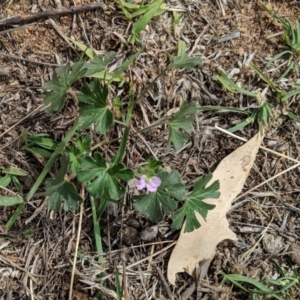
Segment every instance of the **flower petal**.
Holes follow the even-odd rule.
[[[159,178],[160,177],[155,176],[151,177],[151,178],[149,182],[152,186],[159,187],[161,184],[161,179]]]
[[[152,183],[147,183],[146,186],[148,192],[156,192],[157,188],[158,187],[151,184]]]
[[[146,176],[144,175],[142,175],[140,179],[137,181],[136,186],[137,190],[141,190],[146,187]]]

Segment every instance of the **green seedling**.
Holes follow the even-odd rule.
[[[178,14],[178,12],[174,11],[173,12],[173,21],[172,23],[173,27],[177,26],[182,21],[184,17],[184,14]]]
[[[284,92],[284,91],[277,87],[275,83],[255,65],[252,65],[253,70],[266,82],[271,89],[275,96],[276,101],[281,105],[281,110],[282,108],[283,114],[277,118],[277,120],[281,125],[283,118],[287,117],[292,120],[298,120],[298,118],[295,114],[290,111],[287,110],[288,104],[288,100],[292,97],[297,96],[300,92],[300,85],[296,84],[295,83],[293,87],[294,89],[289,93]]]
[[[18,179],[18,176],[23,176],[21,177],[27,176],[27,173],[17,168],[4,168],[0,167],[0,191],[3,187],[5,188],[9,186],[11,184],[16,188],[18,192],[22,194],[23,193],[22,189],[22,185],[20,183]]]
[[[121,0],[118,2],[123,12],[127,18],[127,19],[131,20],[136,17],[140,16],[138,20],[133,24],[131,34],[128,39],[129,43],[134,44],[137,40],[137,42],[141,42],[140,37],[140,32],[145,29],[145,28],[152,18],[161,14],[165,12],[166,10],[165,6],[163,4],[163,0],[155,0],[147,5],[143,5],[144,0],[139,7],[140,8],[133,8],[134,5],[130,4],[131,3],[126,3]],[[132,10],[136,10],[131,14],[127,11],[127,8]],[[126,9],[124,5],[128,5]]]
[[[127,19],[131,22],[135,17],[142,16],[149,12],[150,10],[154,8],[156,10],[153,15],[153,17],[158,16],[166,11],[166,6],[164,5],[162,0],[155,0],[148,4],[144,4],[144,1],[141,2],[141,4],[136,4],[128,2],[121,0],[116,1]]]
[[[9,229],[14,223],[19,215],[18,212],[20,211],[21,212],[24,206],[24,201],[22,196],[21,196],[23,193],[22,186],[18,179],[18,176],[27,176],[27,173],[17,168],[4,168],[0,167],[0,191],[5,190],[9,193],[14,195],[4,196],[0,196],[0,206],[6,206],[4,207],[10,206],[19,205],[15,212],[5,226],[6,229]],[[11,183],[17,190],[21,195],[19,195],[8,189],[7,188]]]
[[[284,96],[282,100],[284,101],[288,101],[290,98],[295,97],[298,102],[299,100],[298,96],[300,95],[300,85],[299,83],[295,83],[293,86],[293,90],[289,93],[288,93]]]
[[[22,148],[22,149],[31,153],[34,155],[39,156],[45,158],[49,158],[55,149],[58,145],[59,144],[55,141],[49,138],[47,134],[42,134],[44,133],[32,135],[25,133],[22,136],[22,137],[24,144]]]
[[[260,104],[251,111],[244,112],[249,115],[246,120],[233,127],[229,129],[230,132],[234,132],[243,128],[250,124],[257,123],[260,129],[260,132],[263,133],[265,127],[269,126],[269,123],[273,116],[271,108],[268,102],[262,97],[260,93],[256,92],[251,92],[240,87],[233,82],[224,72],[220,71],[220,75],[216,76],[217,80],[231,93],[240,93],[253,98]]]
[[[278,88],[274,82],[264,73],[258,67],[253,64],[251,66],[254,71],[260,76],[263,81],[265,81],[271,89],[275,94],[275,97],[278,103],[282,104],[282,103],[284,100],[285,96],[285,92]]]
[[[222,71],[220,71],[220,75],[217,75],[216,78],[228,91],[232,93],[236,93],[243,94],[250,97],[255,98],[258,103],[260,103],[260,94],[255,92],[251,92],[242,88],[237,85]]]
[[[179,41],[177,45],[177,55],[175,56],[173,56],[169,54],[168,55],[170,59],[172,68],[177,69],[191,69],[202,64],[202,60],[200,58],[194,57],[190,57],[186,55],[186,46],[185,42],[181,41]]]
[[[292,289],[296,289],[297,296],[299,296],[299,276],[298,272],[294,269],[293,276],[287,276],[285,271],[274,261],[273,262],[280,275],[277,279],[269,279],[261,281],[261,282],[245,276],[237,274],[226,274],[222,272],[223,278],[221,282],[221,285],[225,284],[229,282],[245,292],[250,294],[252,299],[255,300],[259,296],[263,295],[266,297],[271,297],[274,299],[282,300],[285,299],[296,299],[290,295],[293,293]]]
[[[291,22],[288,18],[282,18],[274,13],[263,4],[261,2],[261,7],[271,16],[275,19],[280,22],[284,31],[283,35],[283,39],[285,43],[284,50],[275,56],[268,62],[268,67],[274,62],[284,56],[288,56],[287,64],[287,68],[284,73],[280,76],[279,80],[283,78],[289,74],[293,69],[299,77],[298,57],[300,53],[300,18],[298,18],[296,27],[294,28]]]

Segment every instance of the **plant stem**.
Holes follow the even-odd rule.
[[[16,221],[19,216],[22,212],[23,209],[25,205],[24,203],[21,203],[17,208],[14,213],[10,218],[6,224],[5,227],[6,230],[9,230],[13,225]]]
[[[75,91],[71,89],[73,88],[69,88],[68,91],[69,95],[70,94],[76,105],[77,107],[79,105],[79,101],[77,96],[75,92],[73,92]]]
[[[124,154],[126,147],[126,145],[129,134],[133,108],[135,101],[134,102],[133,88],[133,84],[131,81],[130,85],[129,96],[129,101],[127,113],[126,118],[124,133],[118,150],[116,155],[113,161],[113,164],[118,164],[121,160]]]
[[[92,212],[93,221],[94,231],[95,241],[97,253],[99,254],[99,262],[101,263],[102,260],[103,250],[101,238],[101,234],[99,222],[97,214],[97,209],[96,209],[94,197],[90,195],[90,199]]]

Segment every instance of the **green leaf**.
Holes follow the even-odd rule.
[[[177,57],[185,57],[186,55],[186,43],[183,41],[179,41],[177,45]]]
[[[143,30],[154,16],[157,16],[157,13],[161,14],[165,11],[164,9],[160,9],[160,7],[163,3],[163,1],[161,0],[156,0],[151,3],[151,6],[149,6],[149,9],[142,15],[138,21],[133,24],[132,31],[133,39],[131,39],[130,43],[134,43],[134,40],[138,40],[140,32]]]
[[[82,200],[76,189],[74,185],[64,179],[66,173],[69,165],[69,161],[67,156],[63,155],[61,161],[61,168],[53,179],[46,180],[46,195],[49,195],[48,202],[49,207],[53,210],[57,211],[61,208],[62,204],[65,211],[71,210],[75,210],[78,208],[79,204]]]
[[[80,160],[81,169],[77,171],[77,177],[79,181],[83,182],[87,182],[87,190],[94,196],[111,198],[117,200],[121,198],[125,192],[125,188],[120,182],[120,180],[127,181],[133,178],[134,174],[132,170],[125,168],[121,163],[114,165],[109,165],[103,157],[99,153],[95,153],[93,158],[89,157],[85,157]]]
[[[163,166],[163,162],[155,159],[154,157],[150,157],[147,161],[147,165],[146,165],[149,170],[153,170],[156,174]]]
[[[96,55],[97,54],[93,51],[94,50],[88,47],[84,44],[75,40],[72,38],[70,39],[68,39],[72,42],[82,51],[91,59],[93,59]]]
[[[48,138],[48,134],[42,134],[44,133],[31,135],[30,134],[24,133],[22,136],[23,142],[24,140],[25,146],[22,148],[29,151],[32,147],[37,145],[43,148],[50,150],[55,150],[59,143],[50,138]]]
[[[51,104],[45,110],[46,114],[50,114],[56,111],[60,111],[63,107],[67,96],[68,90],[74,82],[83,77],[87,71],[84,67],[85,64],[82,62],[77,62],[71,67],[69,61],[65,66],[57,68],[54,73],[51,81],[43,86],[44,91],[44,99],[43,103],[46,105]]]
[[[237,85],[222,71],[220,71],[220,75],[217,75],[216,77],[219,82],[230,92],[235,93],[240,93],[254,98],[259,99],[259,95],[257,93],[251,92],[242,88]]]
[[[0,186],[4,187],[6,187],[10,184],[11,180],[11,176],[3,176],[5,177],[1,177],[0,180]],[[1,187],[0,188],[1,191]]]
[[[285,97],[281,100],[286,101],[290,98],[297,95],[297,97],[300,93],[300,84],[297,84],[297,83],[293,85],[293,90],[289,93],[285,95]]]
[[[20,169],[16,168],[5,168],[7,169],[3,169],[2,172],[9,175],[16,176],[27,176],[27,173],[24,171]]]
[[[134,61],[140,54],[141,52],[141,50],[139,51],[133,55],[128,59],[124,61],[120,67],[119,67],[117,71],[114,72],[114,77],[118,77],[122,75],[122,74]]]
[[[66,154],[69,156],[70,162],[70,168],[73,174],[76,174],[78,169],[80,168],[80,164],[79,161],[80,157],[90,152],[90,149],[91,139],[89,136],[83,137],[80,134],[79,136],[71,146],[66,150]]]
[[[224,274],[222,275],[227,277],[225,278],[230,281],[237,286],[243,289],[244,290],[246,290],[243,286],[239,284],[239,282],[246,283],[253,285],[256,289],[250,291],[255,293],[271,295],[275,298],[280,300],[283,298],[278,296],[277,297],[276,292],[275,292],[262,283],[258,281],[251,278],[249,278],[245,276],[237,274],[230,274],[226,275]]]
[[[84,86],[81,91],[81,94],[79,94],[78,98],[80,102],[79,105],[80,110],[79,122],[81,125],[81,129],[83,130],[89,127],[93,123],[97,123],[95,130],[100,133],[106,133],[113,122],[113,116],[112,112],[108,109],[107,104],[108,90],[108,86],[105,84],[102,85],[99,80],[95,79],[90,84]]]
[[[198,109],[196,110],[203,111],[219,111],[220,113],[224,113],[231,112],[243,114],[248,115],[249,115],[252,113],[249,111],[235,108],[223,106],[201,106],[196,108]]]
[[[191,69],[198,65],[200,65],[202,64],[202,60],[199,58],[194,57],[190,57],[186,56],[186,46],[185,42],[181,41],[179,41],[177,46],[178,50],[177,52],[177,56],[173,56],[169,54],[168,55],[171,61],[171,64],[174,69],[183,69],[181,68],[187,69]]]
[[[13,176],[11,177],[12,181],[12,182],[17,189],[19,193],[23,194],[23,191],[22,186],[19,181],[17,177]]]
[[[195,102],[188,103],[186,101],[182,103],[182,104],[179,111],[172,118],[168,123],[169,127],[169,135],[167,145],[167,151],[169,151],[171,147],[172,142],[176,150],[178,150],[182,147],[184,143],[188,141],[188,135],[184,134],[181,130],[181,129],[187,132],[191,132],[191,126],[195,119],[195,114],[197,110]]]
[[[276,86],[267,75],[264,74],[258,67],[253,64],[251,64],[252,69],[270,86],[273,91],[277,93],[277,98],[280,102],[283,97],[284,97],[285,93],[278,88]]]
[[[202,60],[200,58],[184,56],[185,57],[182,57],[175,56],[171,58],[171,64],[174,69],[190,69],[194,68],[194,67],[202,64]]]
[[[23,198],[20,196],[1,196],[0,199],[0,206],[12,206],[14,205],[23,203]]]
[[[30,152],[35,155],[46,158],[50,158],[52,154],[50,151],[44,149],[33,147],[25,147],[27,146],[23,147],[24,150]]]
[[[103,75],[104,74],[106,73],[102,71],[104,71],[107,65],[115,58],[117,53],[115,52],[110,52],[105,55],[103,55],[97,56],[85,63],[84,66],[87,70],[85,77],[100,77],[95,75],[100,73],[98,72],[103,72]]]
[[[210,211],[216,206],[203,202],[204,199],[211,198],[219,198],[220,194],[218,190],[219,190],[219,181],[214,181],[210,186],[206,187],[207,183],[212,179],[212,174],[209,174],[202,178],[201,178],[196,182],[192,193],[187,197],[183,206],[174,213],[173,218],[172,228],[178,229],[182,227],[184,220],[186,220],[186,224],[184,232],[190,232],[196,229],[200,228],[201,225],[198,220],[196,216],[195,212],[198,212],[205,220],[209,209]]]
[[[287,114],[288,117],[292,120],[298,121],[299,119],[299,117],[291,112],[288,111]]]
[[[255,119],[250,117],[248,118],[244,121],[238,124],[233,127],[232,127],[229,129],[227,130],[232,133],[233,133],[237,131],[241,130],[245,127],[252,123],[253,123],[254,120]]]
[[[173,199],[182,200],[185,198],[186,192],[185,186],[182,182],[181,177],[178,171],[173,171],[170,173],[162,171],[156,175],[161,179],[162,183],[159,187],[156,192],[143,195],[134,196],[133,199],[134,200],[133,207],[138,211],[146,215],[150,220],[154,222],[158,222],[162,220],[164,216],[169,214],[175,210],[177,206],[177,202]]]

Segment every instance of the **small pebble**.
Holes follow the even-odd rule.
[[[154,225],[156,226],[149,227],[144,229],[140,234],[140,238],[144,241],[151,241],[155,239],[158,233],[158,226]]]

